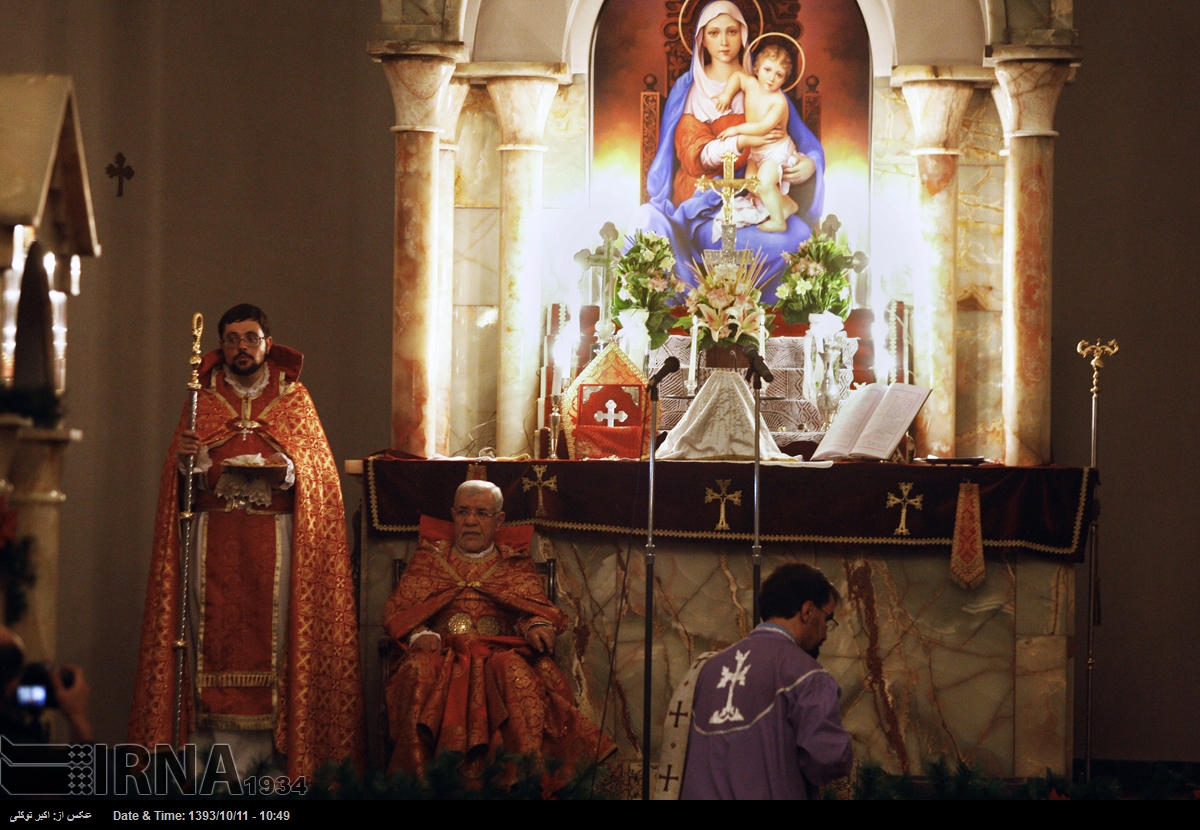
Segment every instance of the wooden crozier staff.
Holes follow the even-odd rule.
[[[190,577],[191,532],[193,520],[195,454],[185,456],[185,476],[183,505],[179,516],[180,526],[180,548],[181,558],[177,638],[174,643],[176,655],[176,680],[172,745],[177,748],[181,747],[182,717],[182,702],[184,690],[184,666],[187,653],[188,589]],[[195,431],[199,392],[201,388],[199,369],[201,362],[201,339],[203,328],[203,317],[198,311],[192,318],[192,353],[189,359],[191,374],[187,387],[190,392],[188,415],[188,430]]]

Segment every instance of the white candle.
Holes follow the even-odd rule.
[[[693,394],[696,386],[698,354],[699,320],[693,316],[690,350],[689,369],[688,382],[689,394]]]

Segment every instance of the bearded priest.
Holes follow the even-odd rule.
[[[202,358],[195,430],[188,430],[186,409],[175,435],[162,475],[130,728],[130,742],[150,748],[171,742],[175,694],[175,642],[180,600],[180,493],[187,455],[195,456],[196,483],[190,564],[187,646],[181,736],[191,744],[227,744],[243,778],[265,760],[267,769],[285,770],[292,781],[312,775],[323,762],[351,759],[361,766],[363,751],[363,706],[356,615],[342,496],[335,464],[311,397],[298,380],[304,357],[297,351],[274,343],[264,311],[244,303],[228,310],[218,323],[219,348]]]

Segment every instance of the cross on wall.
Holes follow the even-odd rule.
[[[123,153],[118,152],[114,159],[115,164],[110,164],[106,166],[106,173],[109,178],[118,178],[117,197],[123,197],[123,184],[126,179],[132,179],[135,173],[134,169],[126,164],[126,158]]]

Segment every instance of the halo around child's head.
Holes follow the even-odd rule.
[[[754,47],[765,38],[774,36],[784,38],[792,43],[796,48],[798,52],[799,62],[799,70],[793,83],[782,90],[784,92],[789,92],[796,87],[804,75],[806,67],[806,60],[805,55],[801,46],[796,39],[782,32],[767,32],[760,35],[749,43],[747,47],[747,52],[753,55]]]
[[[678,33],[678,37],[690,56],[693,52],[691,41],[695,39],[695,31],[691,39],[684,38],[684,16],[691,0],[684,0],[679,12],[677,25]],[[761,6],[758,0],[752,0],[758,13],[759,23],[759,31],[762,32],[765,26],[764,18]]]

